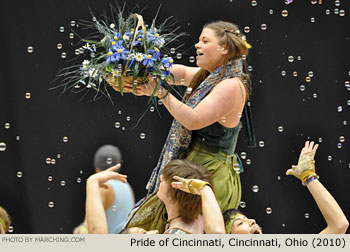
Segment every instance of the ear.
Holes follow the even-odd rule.
[[[227,46],[223,47],[222,48],[222,53],[223,55],[227,55],[228,54],[228,50]]]

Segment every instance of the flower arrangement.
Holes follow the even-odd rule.
[[[142,84],[148,82],[148,76],[152,76],[153,79],[157,79],[157,85],[152,94],[149,101],[155,101],[154,95],[159,86],[163,86],[169,90],[174,89],[171,85],[175,81],[173,76],[169,70],[174,62],[173,58],[169,56],[171,52],[170,45],[177,44],[178,38],[187,34],[183,33],[176,33],[179,27],[172,29],[175,23],[172,17],[168,18],[162,23],[157,26],[156,21],[159,12],[159,8],[150,26],[144,24],[143,18],[140,14],[132,13],[126,18],[124,14],[125,4],[122,9],[116,9],[111,6],[112,12],[112,19],[104,16],[104,20],[97,20],[92,13],[93,17],[93,21],[82,21],[83,27],[94,31],[86,38],[81,38],[81,46],[78,50],[80,53],[75,60],[80,63],[64,68],[57,74],[57,78],[63,82],[57,87],[64,86],[63,92],[69,89],[74,91],[84,89],[92,89],[96,91],[96,95],[101,94],[111,98],[108,89],[108,84],[123,95],[123,84],[125,80],[132,84],[136,93],[136,85]]]

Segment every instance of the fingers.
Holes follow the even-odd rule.
[[[171,182],[172,187],[176,189],[182,189],[183,188],[182,183],[183,182]]]
[[[149,230],[151,231],[147,231],[146,234],[159,234],[158,230]]]
[[[181,182],[185,179],[178,176],[173,176],[173,180],[174,179]]]
[[[121,164],[119,163],[107,169],[107,171],[115,171],[121,167]]]
[[[120,182],[126,183],[127,181],[127,175],[123,175],[118,173],[116,173],[115,179],[122,181]]]
[[[294,175],[294,171],[292,169],[288,169],[286,172],[286,175]]]
[[[316,144],[313,148],[312,151],[316,152],[317,148],[318,150],[319,144]]]

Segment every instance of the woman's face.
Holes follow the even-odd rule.
[[[224,63],[227,57],[228,51],[227,49],[220,45],[218,39],[216,38],[215,31],[209,28],[204,28],[199,38],[199,42],[195,44],[197,55],[196,60],[197,66],[202,68],[210,72],[212,72],[217,68]]]
[[[231,229],[231,233],[234,234],[262,234],[262,232],[261,227],[257,224],[256,223],[254,219],[249,219],[245,216],[243,215],[239,215],[234,221],[232,226]]]
[[[169,185],[169,183],[167,183],[167,182],[163,180],[163,175],[161,175],[160,178],[160,183],[159,188],[157,194],[158,198],[164,202],[165,203],[168,199],[167,193]]]

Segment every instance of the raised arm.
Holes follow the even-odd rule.
[[[318,179],[318,177],[315,172],[315,167],[314,156],[318,147],[317,143],[314,147],[314,142],[309,143],[307,140],[304,147],[301,152],[298,164],[297,166],[294,166],[285,173],[288,175],[293,175],[301,180],[303,184],[307,187],[313,197],[327,224],[326,228],[319,233],[324,234],[341,234],[345,233],[348,227],[349,223],[344,214],[342,210],[334,198],[322,184]]]
[[[108,228],[106,216],[102,198],[100,192],[100,187],[108,187],[104,183],[111,179],[116,179],[121,181],[125,183],[126,181],[126,175],[124,175],[114,172],[116,170],[120,167],[120,164],[112,167],[106,170],[93,175],[89,177],[87,184],[86,197],[86,217],[88,228],[89,233],[96,234],[94,233],[107,234],[108,232]]]
[[[174,176],[175,181],[176,180],[180,182],[172,182],[173,187],[186,192],[199,195],[201,196],[202,204],[202,212],[204,221],[205,233],[210,234],[225,234],[225,227],[223,217],[213,191],[207,182],[201,180],[195,179],[184,179],[178,176]]]

